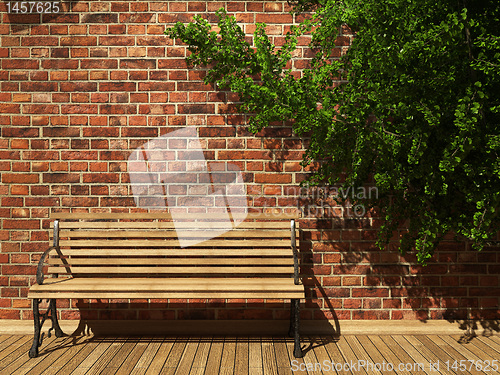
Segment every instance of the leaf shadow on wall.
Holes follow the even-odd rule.
[[[479,253],[464,243],[448,239],[439,246],[433,258],[426,267],[418,265],[414,254],[400,255],[396,240],[381,250],[376,245],[376,238],[378,217],[369,211],[365,217],[347,217],[335,201],[321,195],[308,193],[298,197],[303,215],[300,225],[304,232],[301,245],[302,261],[302,273],[309,280],[308,291],[310,300],[322,298],[324,306],[319,305],[316,317],[323,315],[325,319],[418,320],[424,323],[429,320],[444,319],[457,325],[457,333],[463,332],[462,341],[476,335],[475,330],[482,330],[479,334],[487,336],[500,331],[499,317],[500,289],[498,282],[498,272],[500,265],[497,259],[498,248],[491,248]],[[394,240],[399,236],[395,233]]]

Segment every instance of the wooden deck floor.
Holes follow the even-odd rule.
[[[375,374],[499,374],[498,368],[500,360],[500,336],[477,337],[468,343],[458,343],[460,336],[438,335],[346,335],[338,339],[326,336],[302,338],[302,345],[306,353],[303,359],[295,360],[292,354],[293,343],[291,339],[282,337],[158,337],[100,338],[89,336],[44,339],[39,358],[30,359],[27,354],[33,338],[27,335],[0,335],[0,374],[187,374],[233,374],[237,375],[252,374]]]

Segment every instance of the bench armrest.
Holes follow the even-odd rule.
[[[46,258],[52,249],[53,250],[59,251],[59,247],[54,246],[50,246],[44,253],[40,259],[38,264],[36,277],[36,281],[38,285],[42,285],[44,280],[43,269],[43,268]]]
[[[294,263],[294,282],[295,286],[300,284],[299,279],[299,269],[298,258],[298,254],[296,246],[296,231],[295,220],[291,219],[291,245],[293,253]]]

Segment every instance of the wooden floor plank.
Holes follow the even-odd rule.
[[[89,354],[71,373],[72,375],[83,374],[87,372],[99,359],[106,351],[111,345],[113,341],[109,339],[100,339],[95,348]]]
[[[176,374],[176,369],[182,357],[182,355],[187,344],[188,337],[177,337],[173,345],[169,352],[168,357],[163,360],[163,366],[161,369],[160,374]]]
[[[314,353],[316,358],[317,363],[321,365],[321,371],[317,371],[320,373],[335,373],[335,370],[331,368],[332,364],[331,358],[321,337],[317,336],[311,336],[307,339],[311,344],[311,349]]]
[[[500,340],[498,343],[493,340],[492,337],[477,336],[475,339],[480,341],[487,345],[497,352],[500,359]]]
[[[121,338],[119,339],[113,339],[110,345],[106,349],[88,369],[85,373],[89,375],[100,374],[106,368],[108,364],[114,357],[118,352],[123,345],[125,341]]]
[[[278,371],[278,375],[287,374],[292,374],[291,367],[291,361],[288,355],[288,351],[287,349],[286,342],[292,340],[282,337],[274,337],[273,340],[273,345],[275,350],[276,360],[276,364]]]
[[[31,347],[32,343],[32,337],[28,335],[28,338],[26,342],[18,347],[15,351],[11,352],[8,357],[3,357],[0,368],[0,373],[11,374],[24,365],[30,360],[28,352]],[[15,342],[18,343],[19,341]]]
[[[304,358],[296,358],[293,356],[293,352],[294,344],[293,340],[286,340],[286,347],[288,355],[288,356],[291,360],[291,365],[292,371],[294,375],[306,375],[307,371],[302,370],[302,366],[304,366]]]
[[[234,369],[235,362],[236,342],[236,337],[227,337],[224,339],[223,350],[221,360],[220,371],[227,373],[229,368]]]
[[[389,369],[383,364],[388,363],[381,353],[368,337],[367,335],[360,335],[356,337],[359,342],[361,346],[366,352],[372,365],[375,369],[381,368],[380,372],[385,375],[394,374],[394,371]],[[371,365],[367,365],[367,367]]]
[[[278,372],[276,364],[276,356],[273,345],[273,341],[267,337],[262,339],[262,351],[263,373],[265,375],[276,375]]]
[[[207,363],[211,345],[212,341],[212,337],[207,337],[205,338],[201,338],[199,343],[195,357],[189,374],[198,374],[202,373],[203,374],[206,368]]]
[[[161,344],[164,340],[161,338],[156,338],[152,337],[154,338],[150,338],[146,348],[142,353],[131,373],[138,374],[145,373],[148,368],[155,357]]]
[[[421,375],[426,373],[425,369],[420,368],[415,366],[417,361],[412,355],[417,351],[401,336],[395,335],[393,336],[382,336],[381,338],[391,349],[398,357],[402,361],[397,365],[403,364],[402,371],[396,371],[399,373],[403,373],[408,374],[408,373]],[[407,365],[411,367],[408,369]]]
[[[134,340],[136,344],[133,349],[123,362],[118,368],[116,372],[118,374],[130,374],[136,366],[139,360],[149,344],[149,340],[146,338],[139,338]]]
[[[459,370],[460,361],[482,361],[500,358],[500,341],[489,337],[476,337],[468,343],[458,343],[459,335],[365,335],[343,336],[338,339],[331,336],[320,336],[304,337],[303,343],[307,341],[304,358],[297,359],[293,357],[293,340],[287,337],[173,337],[118,338],[114,337],[96,338],[92,336],[53,338],[44,340],[39,357],[30,359],[27,354],[32,339],[31,335],[25,336],[0,336],[0,346],[3,344],[0,374],[59,374],[63,375],[118,374],[148,375],[153,374],[182,374],[199,375],[214,374],[235,375],[258,374],[296,375],[303,374],[376,374],[369,366],[358,367],[353,371],[344,371],[345,366],[337,372],[330,366],[327,371],[324,364],[357,364],[359,359],[373,363],[392,363],[395,372],[380,370],[382,374],[425,374],[433,375],[448,374],[499,375],[498,371]],[[424,371],[406,371],[405,365],[415,366],[416,362],[424,364]],[[434,363],[440,361],[439,371],[429,369],[429,361]],[[397,368],[402,363],[403,368]]]
[[[461,360],[470,361],[468,360],[475,361],[466,355],[468,354],[473,354],[466,350],[462,350],[464,345],[458,342],[454,342],[455,345],[451,345],[445,341],[444,341],[442,337],[437,335],[429,335],[429,338],[453,359],[450,364],[450,368],[456,360],[459,364]],[[473,367],[469,370],[469,365],[467,365],[467,370],[469,374],[475,375],[484,374],[484,372],[475,370]],[[445,361],[442,365],[449,366]]]
[[[355,370],[351,368],[351,365],[357,363],[358,359],[359,359],[349,344],[346,338],[346,336],[342,336],[337,343],[337,346],[342,354],[345,360],[345,363],[349,364],[350,366],[345,368],[349,368],[349,372],[350,371],[357,374],[367,374],[367,373],[364,368],[355,368]]]
[[[483,361],[487,359],[490,360],[497,359],[498,361],[498,357],[497,355],[491,356],[491,353],[494,353],[494,351],[489,351],[491,350],[490,348],[486,348],[486,353],[483,349],[485,348],[480,344],[479,343],[479,347],[474,344],[474,339],[472,340],[466,344],[462,344],[465,348],[475,356],[474,360],[483,360]],[[458,344],[458,339],[459,341],[460,336],[456,335],[451,335],[450,338]]]
[[[35,360],[26,362],[27,367],[22,367],[15,372],[16,375],[28,373],[31,375],[37,375],[42,373],[54,363],[59,357],[64,356],[66,352],[76,345],[78,345],[82,340],[81,338],[66,337],[60,338],[53,341],[54,345],[40,350],[39,357],[32,359]]]
[[[0,360],[1,360],[7,356],[13,351],[12,346],[14,346],[15,345],[17,341],[21,340],[24,336],[18,335],[13,335],[8,338],[8,339],[3,341],[0,345]]]
[[[235,362],[234,375],[248,375],[249,371],[249,349],[248,338],[237,337],[237,340]]]
[[[22,374],[27,373],[31,369],[37,367],[44,359],[46,355],[57,348],[62,346],[67,339],[68,338],[57,338],[53,335],[51,338],[47,338],[43,340],[43,345],[40,347],[39,356],[35,358],[31,358],[26,354],[27,360],[23,362],[19,368],[12,372],[14,374]]]
[[[33,338],[27,335],[21,337],[11,345],[0,353],[0,371],[7,373],[7,370],[3,370],[7,367],[13,362],[16,361],[20,357],[29,358],[27,354],[31,347]]]
[[[186,345],[183,352],[176,370],[177,373],[182,374],[189,374],[198,348],[199,343],[200,339],[196,337],[192,337],[187,340]]]
[[[433,354],[433,356],[427,355],[425,356],[430,360],[428,361],[433,361],[434,365],[433,368],[438,369],[441,373],[446,374],[455,372],[454,370],[448,371],[448,366],[446,366],[446,361],[453,361],[457,360],[456,356],[455,358],[448,352],[442,349],[432,338],[427,335],[419,335],[415,336],[415,340],[420,341],[422,346],[424,347]]]
[[[213,339],[210,351],[208,358],[207,363],[205,374],[209,375],[212,374],[217,375],[219,372],[224,344],[224,337],[215,336]]]
[[[85,336],[79,338],[75,343],[69,346],[67,350],[66,350],[52,363],[50,365],[47,369],[40,374],[44,375],[55,374],[60,370],[83,349],[85,348],[86,344],[88,344],[92,337]]]
[[[166,361],[170,355],[176,341],[175,339],[171,338],[167,338],[161,342],[158,349],[146,370],[146,372],[144,373],[159,374],[166,365]],[[149,349],[152,351],[155,349]]]
[[[473,345],[483,352],[486,357],[483,359],[497,359],[497,361],[500,357],[500,353],[484,342],[475,338],[471,340],[469,344]]]
[[[398,368],[399,364],[403,362],[401,360],[397,355],[391,348],[391,347],[384,342],[380,336],[372,335],[368,335],[367,337],[370,341],[377,349],[380,353],[382,357],[384,362],[388,364],[389,368],[389,364],[394,368],[394,372],[398,373],[399,369]]]
[[[102,370],[101,375],[112,375],[118,373],[118,370],[120,367],[126,360],[136,347],[137,343],[136,339],[127,339],[122,345],[111,361],[109,361],[105,368]]]
[[[374,365],[374,362],[368,353],[359,341],[357,337],[352,335],[346,335],[345,337],[347,342],[351,348],[355,355],[358,360],[358,368],[357,366],[358,372],[362,368],[368,374],[376,374],[378,375],[383,373]]]
[[[335,372],[332,369],[332,373],[351,374],[353,373],[348,369],[343,368],[344,364],[347,362],[337,344],[339,339],[332,336],[328,336],[330,337],[322,338],[322,342],[333,366],[339,368],[339,371],[335,370]]]
[[[263,373],[262,347],[261,337],[249,337],[249,374],[254,375],[262,375]]]
[[[2,345],[2,343],[6,340],[10,339],[14,336],[18,336],[17,335],[1,334],[0,337],[0,345]]]
[[[101,344],[102,340],[91,337],[89,337],[87,341],[83,346],[83,347],[76,355],[71,358],[61,367],[59,372],[62,374],[69,374],[75,371],[81,363],[85,361],[97,347]]]

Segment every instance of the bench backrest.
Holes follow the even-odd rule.
[[[295,222],[296,215],[248,214],[247,219],[236,227],[222,234],[220,228],[226,228],[227,224],[216,213],[208,220],[201,221],[191,215],[186,216],[183,220],[172,221],[171,216],[164,213],[88,213],[59,213],[52,216],[56,220],[51,223],[51,233],[57,250],[52,251],[48,259],[48,273],[64,277],[184,277],[188,275],[192,277],[293,277],[298,278],[298,268],[296,252],[296,239],[298,235]],[[180,242],[177,234],[181,232],[184,240]],[[218,237],[206,239],[214,234]]]

